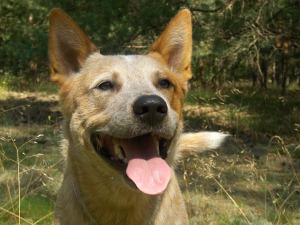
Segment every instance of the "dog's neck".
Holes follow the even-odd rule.
[[[162,195],[157,195],[153,196],[144,194],[139,191],[126,186],[126,184],[118,189],[113,190],[104,188],[106,187],[105,182],[107,182],[107,178],[102,179],[98,176],[98,180],[94,178],[93,181],[89,182],[89,187],[81,187],[80,184],[83,183],[78,181],[86,178],[90,176],[90,174],[85,174],[85,170],[75,171],[74,165],[70,164],[75,161],[67,159],[67,164],[69,165],[66,170],[68,178],[71,180],[69,190],[72,190],[73,199],[78,207],[82,209],[83,213],[82,217],[88,218],[91,224],[103,224],[95,221],[105,221],[104,224],[138,224],[143,225],[145,222],[145,218],[153,218],[159,209],[155,208],[160,204],[156,204],[162,199]],[[86,190],[90,193],[91,189],[93,194],[92,199],[87,197]],[[105,202],[105,204],[100,206],[96,202]],[[118,214],[118,216],[111,216],[114,210],[114,215]],[[74,155],[70,156],[70,152],[67,154],[74,159]],[[100,185],[101,182],[104,185]]]
[[[92,223],[93,224],[97,225],[98,224],[93,217],[89,212],[89,210],[88,210],[80,197],[78,187],[76,183],[76,186],[74,182],[77,182],[74,180],[74,176],[73,178],[72,176],[71,181],[73,193],[75,197],[76,202],[78,202],[78,203]]]

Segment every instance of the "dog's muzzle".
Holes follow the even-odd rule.
[[[136,118],[136,122],[141,128],[139,131],[135,128],[130,126],[126,126],[126,130],[130,133],[129,138],[127,133],[122,136],[118,136],[114,135],[115,129],[113,129],[111,133],[107,132],[96,131],[92,134],[91,139],[96,152],[115,169],[125,173],[130,180],[133,181],[137,188],[146,194],[154,195],[162,193],[166,188],[171,176],[171,169],[165,160],[167,157],[168,153],[173,137],[169,134],[171,130],[164,131],[165,118],[168,116],[168,108],[167,104],[163,98],[157,95],[144,95],[139,97],[133,102],[132,109],[133,116]],[[116,129],[123,129],[121,127],[116,127]]]

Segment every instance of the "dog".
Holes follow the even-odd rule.
[[[102,55],[98,49],[88,38],[74,21],[63,10],[55,8],[50,14],[49,51],[51,78],[60,88],[61,111],[64,117],[64,134],[67,144],[66,166],[61,188],[58,194],[55,210],[54,225],[163,225],[167,224],[178,225],[188,225],[188,217],[180,189],[174,171],[177,161],[187,153],[201,151],[218,147],[227,135],[216,132],[182,133],[183,121],[182,107],[187,89],[187,84],[191,77],[192,35],[191,15],[189,9],[184,9],[177,14],[145,55]]]

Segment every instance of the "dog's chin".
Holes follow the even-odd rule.
[[[128,156],[125,150],[125,145],[131,144],[134,145],[141,145],[141,149],[138,150],[143,152],[143,144],[150,144],[148,143],[143,143],[144,139],[150,140],[152,145],[156,147],[155,151],[157,151],[157,155],[164,160],[167,158],[169,149],[172,139],[167,139],[152,133],[145,134],[138,136],[130,138],[118,138],[105,134],[105,135],[96,132],[91,135],[91,141],[94,149],[97,154],[106,161],[114,168],[120,170],[125,170],[127,166],[128,162]]]

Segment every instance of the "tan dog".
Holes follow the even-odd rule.
[[[146,55],[127,55],[103,56],[68,15],[60,9],[53,9],[50,15],[50,40],[49,53],[51,64],[51,78],[61,87],[61,109],[65,119],[64,134],[68,142],[67,163],[61,189],[58,195],[55,213],[55,224],[84,225],[90,224],[107,225],[145,225],[188,224],[188,219],[181,193],[173,169],[181,153],[192,151],[196,152],[217,147],[226,136],[215,132],[207,132],[181,135],[183,120],[182,109],[184,96],[187,91],[187,82],[191,77],[191,65],[192,33],[190,12],[186,9],[181,11],[171,22]]]

